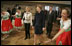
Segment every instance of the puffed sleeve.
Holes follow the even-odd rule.
[[[71,20],[68,20],[68,21],[64,23],[64,25],[63,29],[65,29],[65,32],[69,27],[70,29],[71,24]]]
[[[6,11],[6,15],[10,16],[11,15],[7,12]]]
[[[15,15],[18,15],[17,11]]]

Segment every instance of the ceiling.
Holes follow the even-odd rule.
[[[31,2],[42,3],[51,3],[60,4],[64,4],[71,5],[71,1],[28,1],[26,2]]]
[[[71,5],[71,1],[3,1],[0,3],[4,3],[7,4],[8,2],[13,4],[14,3],[46,3],[57,4],[62,4]]]

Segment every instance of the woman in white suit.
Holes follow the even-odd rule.
[[[32,27],[32,12],[31,14],[30,9],[27,5],[26,10],[26,11],[23,16],[24,23],[25,29],[25,36],[26,34],[25,39],[25,41],[28,37],[30,40],[30,24]]]

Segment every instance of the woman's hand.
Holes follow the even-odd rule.
[[[34,29],[34,26],[32,26],[32,29]]]
[[[57,20],[60,20],[62,18],[57,18]]]
[[[43,30],[43,31],[47,29],[45,27],[41,29]]]
[[[45,43],[52,42],[52,40],[50,38],[49,40],[44,42]]]

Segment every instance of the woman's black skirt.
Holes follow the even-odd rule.
[[[43,31],[41,26],[35,26],[35,34],[43,34]]]

